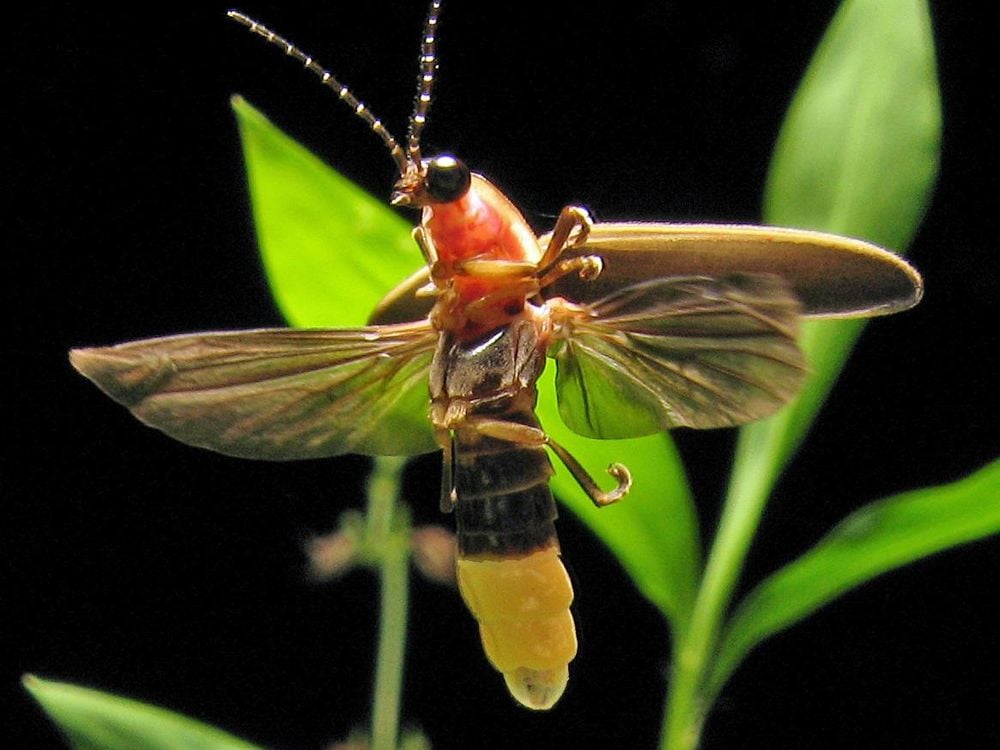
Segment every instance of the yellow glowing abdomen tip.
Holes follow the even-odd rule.
[[[460,558],[457,562],[458,583],[463,597],[478,622],[485,652],[496,669],[501,672],[513,697],[530,709],[548,709],[555,704],[565,689],[568,679],[568,664],[574,658],[577,648],[575,628],[569,608],[573,598],[573,591],[567,574],[559,558],[557,546],[553,546],[523,556],[494,559],[476,559]]]

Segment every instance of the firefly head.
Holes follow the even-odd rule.
[[[459,199],[468,192],[471,182],[471,174],[469,168],[461,161],[453,156],[444,154],[425,161],[424,165],[425,169],[424,185],[429,197],[435,202],[449,202]]]
[[[391,199],[392,205],[420,206],[437,203],[445,203],[457,200],[467,193],[471,184],[471,174],[467,165],[452,155],[443,154],[421,161],[419,168],[414,166],[406,171],[396,183]]]

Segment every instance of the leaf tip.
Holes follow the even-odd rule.
[[[230,106],[238,119],[243,120],[257,116],[261,116],[260,112],[245,98],[240,94],[232,94],[229,100]]]
[[[257,122],[270,123],[265,115],[240,94],[232,94],[229,100],[231,108],[236,116],[238,121],[242,123],[253,122]]]
[[[29,693],[34,700],[41,704],[45,704],[44,696],[46,693],[46,688],[50,688],[52,684],[32,673],[24,673],[21,677],[21,684],[24,690]]]

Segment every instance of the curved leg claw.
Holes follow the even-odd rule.
[[[615,503],[627,494],[630,490],[632,483],[632,478],[629,470],[625,465],[616,462],[610,465],[607,470],[608,474],[617,480],[618,484],[615,489],[607,492],[603,492],[600,501],[592,497],[592,499],[598,507]]]
[[[597,507],[602,507],[615,503],[627,494],[630,489],[632,482],[630,471],[622,464],[614,463],[608,469],[608,473],[617,480],[618,484],[615,488],[609,491],[602,490],[581,464],[563,447],[548,437],[547,444],[560,459],[586,494]]]

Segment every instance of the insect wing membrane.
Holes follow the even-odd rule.
[[[144,422],[185,443],[237,457],[277,460],[325,457],[349,452],[373,455],[412,455],[436,450],[427,417],[427,377],[436,336],[427,323],[326,331],[275,329],[194,334],[135,341],[112,347],[74,350],[70,355],[73,366]]]
[[[564,323],[565,341],[555,348],[559,409],[566,424],[583,436],[607,439],[637,437],[676,427],[713,428],[742,424],[770,414],[796,394],[806,374],[804,359],[796,341],[801,305],[782,279],[772,275],[735,275],[721,278],[685,277],[657,279],[627,287],[586,307],[586,316],[569,313]]]

